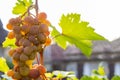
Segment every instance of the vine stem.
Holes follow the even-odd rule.
[[[35,0],[35,8],[37,18],[38,16],[38,8],[39,10],[38,4],[38,0]]]

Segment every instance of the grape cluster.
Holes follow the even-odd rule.
[[[18,47],[14,49],[11,49],[9,52],[9,54],[12,58],[12,63],[14,64],[14,68],[10,70],[7,72],[8,76],[10,76],[15,80],[45,80],[45,76],[44,73],[46,72],[46,68],[43,65],[39,64],[32,65],[33,61],[36,57],[36,55],[38,52],[42,52],[44,48],[44,46],[46,46],[50,44],[51,40],[49,37],[50,32],[49,31],[48,27],[50,24],[51,23],[47,20],[47,16],[46,13],[42,12],[40,14],[39,12],[37,17],[33,17],[32,15],[28,15],[23,17],[11,18],[9,21],[7,25],[7,29],[11,30],[10,31],[7,36],[10,40],[11,39],[15,38],[16,40],[15,45]]]

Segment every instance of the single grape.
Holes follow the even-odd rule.
[[[26,57],[26,55],[22,53],[20,56],[20,61],[26,62],[24,61],[27,61],[29,59],[27,55]]]
[[[16,52],[20,54],[23,52],[23,46],[19,46],[21,47],[16,48]]]
[[[43,65],[39,64],[37,67],[38,71],[39,69],[40,74],[42,74],[46,73],[47,70],[46,69]]]
[[[34,60],[36,56],[36,52],[32,52],[30,56],[29,57],[30,60]]]
[[[22,67],[25,65],[25,62],[21,61],[19,61],[18,64],[21,68]]]
[[[18,80],[22,78],[22,77],[19,72],[15,72],[13,76],[13,78]]]
[[[20,67],[20,74],[23,76],[28,76],[30,70],[29,67],[25,66],[24,67]]]
[[[29,46],[33,45],[32,44],[29,40],[25,39],[24,39],[22,43],[22,44],[24,47]]]
[[[34,18],[31,16],[26,16],[23,21],[24,24],[27,25],[33,25],[34,23]]]
[[[11,70],[7,71],[7,75],[10,77],[12,77],[14,75],[14,71],[10,69]]]
[[[37,36],[39,41],[41,42],[39,43],[43,43],[42,44],[46,42],[46,35],[43,33],[39,33]]]
[[[40,27],[38,28],[40,28],[40,32],[44,32],[45,33],[49,31],[48,28],[48,26],[47,25],[42,23],[41,25],[40,23]]]
[[[39,33],[39,26],[35,25],[30,27],[30,32],[29,33],[33,35],[35,35]]]
[[[45,20],[47,18],[47,14],[44,12],[42,12],[38,14],[38,18],[40,22]]]
[[[7,36],[9,39],[13,39],[15,36],[14,32],[9,32]]]
[[[17,39],[18,41],[22,38],[24,37],[20,34],[15,34],[16,41]]]
[[[12,30],[13,28],[13,27],[9,22],[6,26],[8,30]]]
[[[21,27],[19,26],[13,26],[13,32],[16,34],[20,34],[21,30]]]
[[[30,56],[32,52],[33,51],[31,46],[26,46],[28,47],[25,47],[23,52],[24,52],[25,55]]]
[[[21,29],[25,34],[29,32],[30,28],[29,26],[25,25],[24,24],[21,28]]]
[[[20,54],[16,52],[14,52],[13,57],[13,59],[18,61],[20,58]]]
[[[12,57],[15,51],[15,49],[10,49],[9,52],[9,56],[11,56]]]
[[[40,75],[39,70],[35,69],[31,69],[29,73],[29,77],[31,78],[35,78],[34,79],[39,77]]]
[[[12,62],[14,66],[17,65],[18,65],[18,61],[13,59],[12,58]]]

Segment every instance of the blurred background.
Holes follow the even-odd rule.
[[[51,72],[55,70],[61,70],[70,71],[74,71],[77,77],[79,78],[84,75],[91,75],[92,70],[98,68],[99,64],[103,64],[101,65],[104,66],[106,74],[110,78],[114,75],[120,75],[120,43],[120,38],[119,38],[112,41],[103,40],[101,41],[93,41],[93,47],[92,56],[91,54],[90,58],[85,57],[79,49],[74,46],[68,46],[65,50],[61,48],[55,43],[45,48],[44,53],[44,62],[48,72]],[[2,43],[7,35],[8,31],[6,31],[3,27],[2,21],[0,19],[0,57],[5,57],[8,65],[11,69],[13,66],[12,62],[11,64],[11,59],[8,54],[9,48],[4,48],[2,47]],[[36,64],[36,61],[35,62]]]

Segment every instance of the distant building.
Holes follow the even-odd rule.
[[[6,35],[7,37],[8,31],[6,31],[3,27],[2,21],[0,19],[0,57],[6,55],[4,54],[6,51],[6,49],[2,47],[2,44],[5,39]]]
[[[48,68],[48,70],[57,70],[55,69],[64,70],[70,70],[75,71],[77,76],[80,77],[83,75],[91,75],[91,71],[94,69],[97,69],[99,64],[101,63],[105,68],[105,71],[108,77],[110,78],[114,75],[120,75],[120,39],[118,39],[111,42],[105,41],[104,40],[102,41],[93,41],[93,51],[91,57],[89,59],[83,55],[79,49],[74,46],[68,46],[66,50],[64,50],[58,46],[56,45],[58,44],[49,45],[51,46],[47,47],[44,53],[45,59],[45,63]]]

